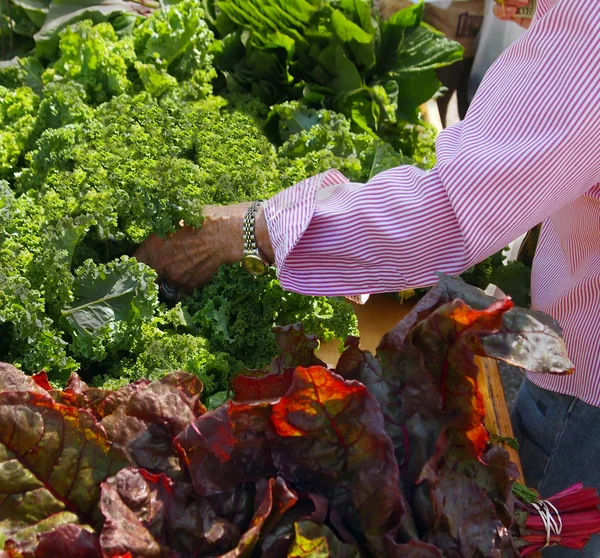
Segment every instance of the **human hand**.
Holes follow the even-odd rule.
[[[250,202],[226,206],[204,206],[203,211],[204,220],[200,229],[184,226],[179,231],[165,238],[152,235],[138,248],[134,255],[138,260],[147,264],[157,272],[161,286],[166,285],[169,291],[177,289],[178,298],[183,294],[188,293],[208,282],[222,264],[232,264],[242,259],[243,253],[243,224]],[[256,235],[259,248],[271,263],[274,258],[262,207],[256,219]]]
[[[527,6],[529,4],[529,0],[496,0],[497,4],[493,7],[494,15],[501,20],[512,21],[524,28],[527,29],[531,23],[531,19],[527,18],[519,18],[515,17],[518,8]]]

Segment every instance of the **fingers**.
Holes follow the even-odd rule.
[[[496,4],[493,8],[493,13],[498,19],[506,21],[511,21],[525,28],[529,27],[531,20],[527,18],[516,18],[515,16],[519,7],[528,6],[529,0],[507,0],[502,4]]]
[[[516,14],[517,6],[505,4],[506,5],[495,5],[493,8],[493,13],[498,19],[507,21],[511,20]]]

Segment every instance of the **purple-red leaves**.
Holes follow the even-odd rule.
[[[258,542],[260,537],[264,537],[278,522],[287,510],[292,508],[298,500],[296,493],[288,487],[282,478],[262,480],[257,483],[257,492],[256,499],[259,503],[248,530],[243,534],[236,548],[225,554],[220,558],[249,558]]]
[[[142,469],[126,468],[102,486],[101,509],[106,520],[100,536],[100,543],[105,557],[120,556],[129,551],[137,558],[173,557],[186,558],[197,555],[203,550],[212,552],[229,549],[239,536],[237,529],[225,519],[218,517],[208,502],[198,499],[189,484],[173,481],[163,474],[153,475]]]
[[[456,548],[461,556],[478,556],[487,557],[504,556],[503,551],[508,552],[512,549],[509,532],[497,515],[494,503],[482,488],[473,480],[460,473],[444,470],[432,491],[432,499],[436,515],[436,523],[431,538],[444,550]],[[443,539],[452,540],[452,544],[445,548]],[[441,530],[442,536],[437,535]]]
[[[283,327],[276,327],[274,331],[281,349],[281,354],[274,359],[270,366],[270,374],[259,373],[248,376],[243,374],[234,379],[232,385],[235,402],[243,402],[262,401],[280,398],[286,393],[291,383],[294,370],[298,367],[307,367],[315,365],[325,367],[325,363],[318,359],[314,353],[318,346],[317,338],[313,335],[305,334],[301,323]]]
[[[307,367],[312,365],[325,366],[325,363],[316,357],[314,353],[318,346],[318,341],[315,335],[305,334],[301,324],[295,324],[282,327],[277,327],[273,329],[276,334],[277,341],[281,348],[281,355],[275,358],[271,364],[270,369],[270,373],[281,373],[289,369],[294,369],[299,366]]]
[[[102,558],[101,550],[98,538],[94,533],[79,526],[74,524],[68,524],[57,528],[52,531],[42,533],[39,538],[39,544],[35,552],[35,558]]]
[[[384,423],[379,406],[363,384],[345,379],[321,367],[297,368],[291,386],[286,395],[274,405],[271,419],[279,438],[273,454],[278,469],[288,478],[315,488],[335,503],[335,508],[343,519],[365,535],[374,554],[380,553],[383,535],[403,523],[407,536],[416,534],[410,518],[410,511],[398,483],[398,471],[391,442],[385,431]]]
[[[119,453],[114,451],[102,428],[91,414],[84,410],[57,404],[50,397],[34,392],[2,392],[0,396],[0,464],[2,471],[0,497],[0,527],[7,538],[15,540],[23,550],[35,547],[37,534],[52,530],[64,524],[81,522],[92,523],[98,519],[97,506],[101,483],[128,464]]]
[[[383,534],[402,525],[407,534],[416,534],[398,482],[398,471],[391,442],[386,433],[379,406],[361,383],[347,381],[320,366],[295,369],[289,389],[283,397],[262,402],[239,404],[232,402],[214,412],[205,414],[188,427],[177,439],[188,458],[195,488],[201,494],[207,495],[229,490],[235,485],[278,473],[286,480],[322,494],[332,501],[341,517],[365,536],[376,555],[382,544]]]
[[[4,363],[0,363],[0,392],[22,392],[20,391],[39,393],[37,394],[46,395],[46,390],[38,385],[38,383],[34,377],[27,376],[21,371],[9,364]]]
[[[205,414],[191,424],[176,438],[175,442],[185,456],[194,487],[199,494],[207,496],[228,492],[240,484],[274,476],[276,471],[273,465],[268,447],[267,437],[272,436],[272,428],[270,424],[270,407],[266,404],[237,404],[229,402],[216,410]]]
[[[0,508],[1,558],[218,558],[306,558],[310,557],[373,558],[511,557],[519,555],[509,529],[514,529],[513,483],[517,473],[504,448],[490,447],[483,423],[484,405],[477,384],[476,355],[489,356],[540,372],[567,373],[571,367],[555,325],[546,317],[512,307],[510,300],[495,301],[457,281],[445,277],[382,341],[375,356],[360,350],[357,338],[349,339],[336,371],[327,370],[314,354],[318,342],[296,325],[277,329],[282,355],[273,361],[269,373],[253,372],[233,380],[234,399],[208,413],[201,402],[202,385],[194,376],[177,371],[156,382],[141,380],[112,392],[90,387],[73,373],[64,390],[53,389],[43,372],[29,378],[10,365],[0,365]],[[576,532],[563,540],[580,546],[592,532],[582,522],[598,518],[585,508],[583,518],[572,516]],[[519,546],[529,549],[539,546],[539,519],[530,516]],[[591,494],[580,491],[578,505],[594,506]],[[559,501],[566,511],[572,508],[572,494]]]

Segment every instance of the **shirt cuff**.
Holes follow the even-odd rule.
[[[330,170],[305,180],[290,188],[284,190],[266,202],[264,210],[270,239],[275,255],[275,262],[278,272],[284,269],[286,260],[309,226],[316,207],[318,192],[327,187],[350,183],[346,177],[337,170]],[[369,298],[369,294],[347,295],[345,297],[359,304],[365,304]]]

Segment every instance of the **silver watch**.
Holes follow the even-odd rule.
[[[269,263],[259,249],[256,242],[255,229],[255,225],[256,215],[263,202],[258,201],[252,203],[245,217],[243,227],[244,249],[243,253],[242,264],[245,270],[250,274],[254,276],[259,276],[265,274],[269,267]]]

